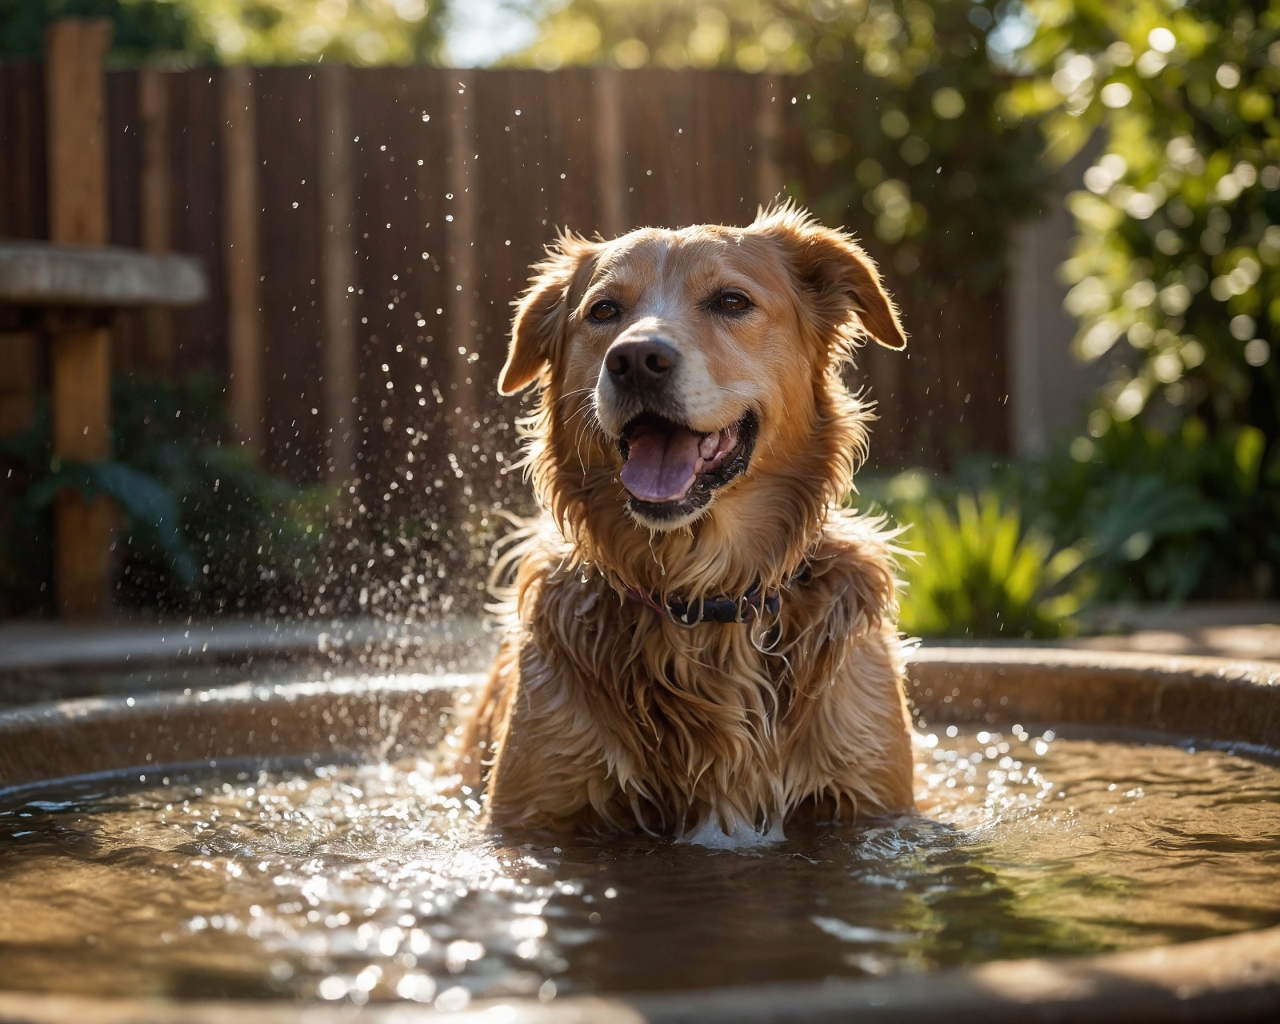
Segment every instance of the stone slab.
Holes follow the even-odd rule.
[[[49,243],[0,240],[0,304],[48,307],[122,307],[194,305],[208,298],[210,288],[201,260],[193,256],[170,253],[154,254],[122,247],[55,245]]]

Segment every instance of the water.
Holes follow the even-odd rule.
[[[0,983],[12,989],[88,994],[431,1001],[443,1009],[462,1008],[472,997],[617,991],[873,976],[997,958],[1131,949],[1280,924],[1280,766],[1230,753],[1109,738],[1004,732],[922,736],[918,786],[927,818],[795,830],[784,844],[735,854],[650,838],[549,839],[505,846],[477,830],[475,803],[448,795],[429,761],[178,775],[66,784],[0,807]]]

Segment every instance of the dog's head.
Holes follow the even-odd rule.
[[[515,317],[510,353],[498,385],[508,395],[540,380],[545,386],[536,432],[534,472],[541,498],[565,521],[604,517],[600,525],[615,530],[624,514],[646,532],[662,533],[733,517],[744,528],[781,504],[803,518],[848,490],[855,458],[865,443],[864,412],[840,382],[839,369],[865,334],[893,349],[905,346],[903,331],[874,265],[849,235],[823,227],[789,206],[763,214],[748,228],[699,226],[676,231],[643,229],[604,243],[565,235],[537,271]]]

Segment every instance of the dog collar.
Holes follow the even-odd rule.
[[[677,595],[669,596],[664,603],[650,594],[630,588],[625,591],[626,597],[666,615],[676,624],[686,628],[691,628],[703,622],[714,622],[727,624],[752,622],[762,609],[776,618],[780,611],[780,594],[776,589],[765,593],[758,581],[751,589],[737,598],[722,596],[708,598],[700,597],[688,600]]]

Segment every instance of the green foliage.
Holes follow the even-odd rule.
[[[1075,345],[1083,359],[1098,359],[1118,346],[1124,351],[1114,377],[1096,398],[1100,418],[1091,424],[1092,432],[1139,417],[1172,433],[1186,417],[1198,417],[1210,436],[1231,445],[1238,436],[1253,438],[1249,458],[1260,464],[1280,439],[1280,380],[1273,351],[1280,322],[1280,124],[1274,101],[1280,89],[1280,2],[1136,0],[1078,0],[1070,4],[1047,0],[1028,5],[1041,18],[1038,34],[1023,56],[1033,72],[1010,92],[1009,110],[1044,118],[1050,158],[1064,160],[1100,126],[1106,147],[1084,178],[1087,188],[1069,197],[1079,234],[1074,254],[1062,270],[1071,285],[1066,309],[1081,322]]]
[[[53,18],[71,16],[108,17],[114,22],[112,60],[163,59],[182,63],[213,62],[289,63],[327,58],[357,65],[401,64],[431,60],[438,55],[443,4],[440,0],[0,0],[0,57],[37,57],[43,50],[44,27]]]
[[[813,159],[826,167],[824,192],[806,198],[825,220],[848,224],[883,243],[882,252],[921,298],[935,298],[963,285],[978,293],[995,289],[1001,278],[1009,230],[1016,221],[1039,214],[1050,175],[1039,159],[1042,146],[1036,126],[1001,115],[1000,101],[1008,79],[989,57],[988,36],[996,24],[993,4],[908,0],[899,4],[841,5],[838,15],[815,26],[817,60],[804,85],[813,100],[800,109]]]
[[[901,561],[907,589],[902,601],[903,628],[923,636],[1051,636],[1075,631],[1079,612],[1100,603],[1151,601],[1175,603],[1190,599],[1254,599],[1270,596],[1280,574],[1280,457],[1263,458],[1264,438],[1256,428],[1244,427],[1210,437],[1202,420],[1192,416],[1172,435],[1136,420],[1116,423],[1100,438],[1077,438],[1070,451],[1006,465],[973,456],[944,478],[917,471],[859,481],[863,495],[907,527],[900,544],[914,555]]]
[[[964,488],[949,495],[934,490],[924,474],[908,472],[893,479],[879,492],[879,499],[905,527],[900,562],[904,587],[900,596],[900,627],[909,634],[934,637],[1048,638],[1074,632],[1074,618],[1090,588],[1090,578],[1078,571],[1086,559],[1082,549],[1070,545],[1055,549],[1054,539],[1041,529],[1025,526],[1017,504],[990,487],[977,494]]]
[[[171,492],[155,477],[115,459],[93,464],[64,463],[50,456],[47,403],[40,408],[35,429],[0,442],[0,464],[6,468],[6,486],[0,494],[0,612],[7,614],[45,608],[51,592],[51,539],[53,524],[50,511],[59,492],[70,489],[79,493],[88,503],[103,495],[113,499],[124,514],[131,529],[157,547],[169,572],[189,588],[196,583],[196,566],[180,527],[180,509]]]
[[[155,478],[115,460],[92,464],[70,463],[54,464],[53,473],[35,481],[27,492],[26,501],[37,510],[50,507],[58,493],[66,488],[77,491],[87,503],[102,495],[112,499],[127,515],[133,527],[150,535],[163,551],[176,576],[189,588],[196,582],[196,570],[191,553],[182,534],[179,507],[170,491]]]
[[[206,59],[212,54],[211,48],[194,30],[191,7],[169,0],[0,0],[0,57],[38,57],[43,53],[45,25],[58,17],[105,17],[114,21],[113,54],[116,58],[132,60],[184,53],[193,59]]]
[[[0,442],[0,616],[52,611],[53,566],[51,505],[58,491],[71,486],[89,498],[106,493],[118,507],[115,577],[117,604],[166,612],[242,612],[331,616],[366,614],[404,618],[481,610],[485,558],[494,537],[441,515],[390,516],[382,505],[366,506],[354,481],[342,491],[326,485],[302,487],[262,470],[229,437],[220,388],[209,375],[196,374],[177,384],[136,377],[114,379],[112,401],[113,459],[93,465],[56,464],[52,459],[46,405],[32,431]]]
[[[803,4],[779,0],[732,0],[716,4],[691,0],[571,0],[565,5],[545,4],[539,24],[539,38],[523,52],[515,56],[511,63],[530,64],[548,70],[570,65],[607,64],[629,69],[650,65],[669,68],[732,68],[750,73],[762,72],[803,73],[813,65],[812,16]]]
[[[266,608],[304,604],[321,567],[334,495],[324,487],[302,488],[256,468],[242,447],[225,443],[229,433],[221,403],[221,391],[209,376],[197,373],[177,386],[140,378],[116,379],[112,412],[118,461],[161,482],[180,512],[181,531],[193,559],[193,578],[184,578],[155,531],[133,531],[125,539],[125,555],[119,576],[121,599],[129,604],[173,609]]]
[[[714,67],[801,74],[793,109],[804,126],[810,151],[827,184],[810,196],[797,181],[787,187],[830,223],[844,223],[881,241],[897,269],[923,292],[948,290],[963,282],[982,292],[998,282],[1008,229],[1015,219],[1038,212],[1048,173],[1038,159],[1042,146],[1037,125],[1001,111],[1008,76],[989,60],[989,43],[998,44],[997,3],[902,0],[869,3],[864,0],[736,0],[715,4],[681,0],[573,0],[543,21],[540,39],[514,61],[543,67],[603,63],[619,66]]]
[[[1194,598],[1262,598],[1271,594],[1280,572],[1280,459],[1263,457],[1263,436],[1255,427],[1236,427],[1210,436],[1202,419],[1192,416],[1171,434],[1138,420],[1115,423],[1099,438],[1077,438],[1069,451],[1004,476],[1007,484],[1057,538],[1086,538],[1092,562],[1100,570],[1098,599],[1179,601]]]

